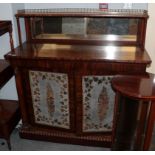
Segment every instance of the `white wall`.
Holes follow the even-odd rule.
[[[14,30],[13,28],[14,32],[13,30],[14,33],[12,34],[14,35],[16,40],[15,41],[15,47],[19,45],[18,33],[17,28],[17,24],[16,20],[15,15],[17,12],[17,10],[21,9],[25,9],[25,7],[24,3],[14,3],[10,5],[12,5],[12,9],[13,23],[14,28],[13,26]],[[25,28],[24,19],[20,19],[21,27],[22,41],[24,42],[26,39]]]
[[[96,3],[40,3],[42,4],[38,3],[25,3],[25,9],[44,9],[48,8],[46,9],[51,8],[98,8],[98,4]]]
[[[18,3],[13,4],[9,3],[1,3],[0,6],[0,19],[3,20],[10,20],[12,21],[13,31],[13,35],[14,45],[15,47],[19,45],[18,40],[17,29],[16,20],[14,16],[18,9],[24,9],[26,5]],[[14,100],[18,99],[17,94],[15,83],[15,81],[14,76],[0,91],[0,98],[3,99],[14,99]],[[0,37],[0,59],[3,59],[5,54],[10,51],[9,40],[9,36],[10,35],[6,34]],[[25,39],[25,33],[23,31],[24,27],[24,23],[25,22],[21,21],[23,36],[23,42]]]
[[[39,4],[40,3],[25,3],[25,8],[28,9],[44,9],[48,8],[46,9],[51,8],[99,8],[99,4],[97,3],[45,3],[47,4],[43,3]],[[147,3],[133,3],[132,5],[133,9],[146,9],[147,11]],[[110,8],[108,9],[122,9],[124,4],[125,3],[109,3],[108,7]]]
[[[132,5],[132,9],[143,9],[147,10],[148,6],[147,3],[131,3]],[[110,9],[123,9],[125,3],[110,3],[109,6]]]
[[[147,26],[146,41],[146,49],[148,52],[151,58],[152,62],[151,66],[146,70],[149,72],[155,73],[155,3],[149,3],[148,8],[149,19],[148,22]]]
[[[12,21],[13,31],[13,35],[14,45],[15,47],[19,45],[18,41],[17,26],[15,16],[14,16],[16,13],[18,9],[24,9],[25,7],[26,6],[22,3],[12,3],[14,4],[8,3],[0,3],[0,20],[10,20]],[[10,46],[8,46],[9,41],[9,37],[8,33],[0,37],[0,41],[2,46],[1,45],[0,52],[0,58],[4,58],[3,55],[7,53],[9,50],[10,52]],[[23,36],[22,34],[23,38],[23,42],[25,40],[24,25],[24,21],[21,21],[21,25]]]

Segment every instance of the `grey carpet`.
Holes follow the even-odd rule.
[[[99,147],[93,147],[77,145],[64,144],[48,142],[41,141],[29,140],[25,139],[21,139],[18,134],[18,129],[15,129],[12,134],[11,137],[12,152],[13,151],[107,151],[111,149]],[[6,143],[4,139],[0,139],[0,151],[8,151],[8,148]],[[2,143],[5,143],[3,146]]]
[[[84,146],[76,145],[64,144],[48,142],[41,141],[29,140],[25,139],[21,139],[18,134],[18,129],[16,128],[13,132],[11,136],[11,139],[12,151],[108,151],[111,149],[99,147],[94,147]],[[6,143],[4,139],[0,139],[0,151],[8,151],[8,148]],[[151,145],[150,150],[155,150],[155,129],[154,131]]]

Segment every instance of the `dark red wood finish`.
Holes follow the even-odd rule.
[[[108,56],[110,51],[102,46],[89,46],[85,45],[81,46],[75,45],[60,45],[48,44],[50,45],[42,44],[36,44],[24,43],[22,47],[16,48],[14,54],[9,53],[5,56],[9,61],[15,70],[17,87],[20,103],[22,113],[23,127],[20,133],[22,137],[26,138],[35,139],[50,140],[60,142],[72,143],[90,145],[97,145],[110,147],[112,140],[112,133],[106,133],[83,135],[81,130],[82,124],[82,84],[81,80],[83,75],[106,75],[127,74],[144,75],[146,67],[151,62],[149,57],[145,51],[142,51],[137,47],[134,53],[131,46],[131,51],[129,50],[126,51],[120,47],[116,48],[116,52],[113,56]],[[61,129],[49,129],[49,127],[43,127],[34,125],[33,121],[32,104],[31,93],[29,87],[27,71],[29,70],[36,70],[56,72],[67,73],[69,77],[70,92],[70,96],[71,104],[70,102],[72,120],[71,122],[72,126],[72,130],[70,132],[66,132]],[[58,137],[57,141],[55,137]],[[49,45],[49,49],[47,48]]]
[[[12,68],[6,60],[0,60],[0,88],[1,88],[7,83],[5,82],[9,82],[7,81],[12,77],[14,73],[13,74],[13,69]]]
[[[116,130],[115,131],[114,138],[113,136],[114,145],[113,149],[116,150],[125,150],[129,149],[142,150],[149,150],[149,148],[151,141],[152,133],[154,125],[155,119],[155,103],[154,105],[155,97],[155,77],[153,74],[149,74],[145,76],[117,76],[113,78],[112,82],[112,86],[115,91],[123,98],[124,98],[124,102],[121,102],[123,101],[117,99],[116,103],[117,102],[119,102],[119,106],[117,106],[117,112],[116,112],[114,117],[116,117],[120,120],[124,119],[124,121],[115,121],[114,125]],[[126,141],[126,136],[123,134],[131,132],[130,133],[130,141]],[[133,118],[132,124],[130,124],[131,120],[132,116]],[[121,109],[126,106],[128,107],[123,109],[125,110],[121,110]],[[136,123],[134,127],[133,126],[134,123]],[[136,137],[133,136],[136,134]],[[136,110],[134,107],[136,106]],[[137,110],[137,106],[139,107]],[[128,110],[131,109],[131,111]],[[146,125],[146,130],[145,128]]]
[[[22,41],[21,39],[21,35],[19,18],[24,18],[25,20],[25,27],[27,39],[27,41],[30,41],[34,43],[48,43],[69,44],[77,44],[98,45],[133,45],[142,46],[140,47],[144,49],[145,39],[146,28],[148,15],[146,10],[127,10],[129,11],[123,10],[108,10],[88,9],[36,9],[28,10],[30,9],[27,9],[23,10],[19,10],[17,14],[15,15],[17,20],[18,30],[19,40],[20,46]],[[35,17],[76,17],[85,18],[89,17],[100,18],[100,17],[105,18],[124,18],[139,19],[138,26],[137,40],[135,41],[130,41],[126,42],[121,40],[118,38],[114,41],[105,41],[106,37],[99,40],[97,40],[93,37],[90,41],[91,36],[85,37],[85,35],[84,35],[80,37],[78,35],[70,36],[70,39],[65,38],[41,39],[36,39],[32,38],[32,34],[31,32],[32,28],[31,19],[31,17],[33,21],[34,16]]]
[[[8,146],[8,147],[11,151],[10,136],[10,135],[13,130],[19,121],[20,119],[20,113],[19,106],[17,101],[9,100],[0,100],[0,137],[6,139]],[[0,59],[0,89],[7,83],[14,74],[13,70],[9,63],[5,60]],[[14,52],[14,48],[12,34],[12,25],[11,21],[0,21],[0,36],[4,35],[5,33],[9,33],[10,40],[11,52],[12,53]]]
[[[20,113],[19,106],[17,101],[9,100],[0,100],[0,137],[6,139],[6,140],[8,144],[9,149],[11,150],[10,137],[10,135],[17,124],[19,122],[20,118]]]
[[[6,139],[8,146],[8,147],[11,151],[10,136],[10,135],[13,130],[19,121],[20,119],[20,112],[18,102],[13,100],[0,100],[0,138],[2,138]],[[14,74],[14,72],[12,68],[9,63],[5,60],[0,59],[0,89],[7,83]],[[5,33],[9,33],[10,40],[11,52],[12,53],[14,52],[14,48],[12,34],[12,25],[11,21],[0,21],[0,36],[4,35]]]
[[[22,42],[21,33],[21,29],[20,24],[19,17],[16,17],[17,24],[18,30],[18,35],[19,41],[19,45],[22,46]]]
[[[146,75],[146,68],[151,62],[146,50],[144,48],[145,32],[145,28],[146,20],[149,17],[145,11],[134,13],[127,12],[122,13],[122,12],[94,13],[65,13],[53,13],[42,12],[36,13],[32,11],[27,13],[25,9],[25,12],[17,12],[16,17],[19,24],[19,18],[24,18],[26,27],[27,41],[20,46],[16,48],[14,53],[9,53],[4,56],[11,64],[15,71],[16,82],[22,116],[23,124],[20,133],[21,137],[25,138],[47,140],[58,142],[78,144],[111,147],[112,141],[112,133],[103,133],[83,134],[82,129],[82,90],[82,77],[86,75],[115,75],[119,74],[124,75]],[[30,21],[31,17],[48,17],[46,16],[63,17],[104,17],[108,18],[111,17],[118,18],[116,17],[125,18],[137,18],[144,21],[139,24],[139,26],[142,30],[137,34],[138,41],[134,43],[124,41],[117,37],[116,42],[105,42],[102,40],[91,39],[81,37],[76,39],[76,36],[72,37],[68,40],[59,38],[54,40],[33,40],[31,34],[31,26]],[[63,129],[37,125],[34,122],[34,116],[32,108],[32,98],[30,88],[28,73],[29,70],[41,71],[58,72],[67,74],[69,78],[69,93],[71,121],[71,129],[67,131]],[[22,37],[19,29],[18,29],[20,38]],[[45,44],[46,41],[50,44]]]

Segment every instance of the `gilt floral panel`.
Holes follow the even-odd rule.
[[[82,80],[83,94],[83,132],[102,132],[111,131],[112,129],[113,112],[114,104],[114,93],[111,87],[110,80],[111,82],[112,76],[83,76]]]
[[[35,119],[35,123],[40,124],[56,127],[58,127],[68,129],[70,128],[69,109],[69,99],[68,82],[68,78],[67,74],[58,73],[54,73],[37,71],[29,71],[30,84],[31,90],[33,107]]]

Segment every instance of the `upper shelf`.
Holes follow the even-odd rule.
[[[69,45],[67,44],[93,45],[105,45],[103,46],[112,45],[118,45],[122,46],[126,45],[131,46],[139,46],[144,49],[145,45],[145,37],[146,29],[148,14],[146,10],[106,10],[78,8],[68,8],[64,9],[33,9],[19,10],[16,15],[19,35],[19,41],[21,46],[22,44],[20,28],[20,23],[19,18],[25,18],[26,41],[32,43],[49,43],[64,44]]]
[[[74,16],[81,17],[136,17],[147,18],[148,16],[147,11],[145,10],[136,10],[118,9],[112,9],[104,10],[88,8],[61,8],[57,9],[29,9],[19,10],[17,14],[16,13],[16,17],[21,17],[32,16],[36,17],[43,16],[53,16],[70,17]]]

